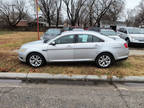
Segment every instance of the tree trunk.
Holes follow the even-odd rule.
[[[57,9],[57,17],[56,26],[58,29],[59,21],[59,11]]]
[[[90,28],[93,24],[91,23],[93,23],[92,18],[92,12],[90,10],[89,17],[89,22]]]
[[[72,20],[71,23],[72,26],[76,26],[76,22]]]
[[[101,23],[101,19],[97,19],[95,25],[97,24],[97,27],[100,27],[101,26],[100,21]]]
[[[47,20],[47,22],[49,25],[50,28],[51,26],[51,21],[49,17]]]

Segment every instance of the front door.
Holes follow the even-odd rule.
[[[74,40],[74,35],[67,35],[69,36],[64,36],[59,38],[55,40],[56,45],[49,45],[48,50],[47,54],[48,52],[48,60],[51,61],[57,61],[55,62],[64,61],[73,61],[73,55],[74,57],[73,53],[74,54],[73,50]]]

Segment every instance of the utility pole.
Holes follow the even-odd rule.
[[[36,4],[36,10],[37,22],[37,28],[38,36],[38,40],[40,40],[39,27],[39,19],[38,10],[39,12],[38,0],[35,0]]]

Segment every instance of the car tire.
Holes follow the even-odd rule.
[[[46,63],[45,59],[41,54],[37,53],[31,53],[27,58],[27,63],[31,66],[35,68],[41,67],[42,66]]]
[[[99,55],[98,55],[95,61],[97,66],[100,68],[107,68],[111,66],[114,62],[115,61],[113,56],[111,54],[107,53],[103,53]]]

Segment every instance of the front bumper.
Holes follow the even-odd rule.
[[[131,39],[130,43],[133,44],[144,44],[144,40],[141,40]]]
[[[18,59],[23,62],[26,62],[26,56],[22,53],[18,52]]]

